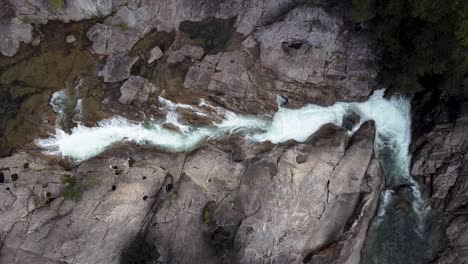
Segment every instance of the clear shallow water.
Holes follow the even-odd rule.
[[[408,153],[411,137],[410,99],[401,97],[383,98],[384,90],[377,90],[365,103],[337,103],[328,107],[309,105],[299,109],[280,108],[271,119],[238,114],[212,105],[202,100],[196,105],[177,104],[163,98],[158,98],[162,108],[166,113],[166,118],[161,120],[148,120],[144,122],[134,122],[121,117],[116,117],[99,122],[96,127],[88,127],[78,124],[67,133],[59,127],[49,138],[36,140],[36,144],[45,150],[48,154],[68,157],[77,162],[83,161],[101,153],[117,142],[128,141],[143,145],[153,145],[169,151],[187,151],[194,148],[205,140],[218,138],[227,134],[242,132],[249,140],[258,142],[268,140],[274,143],[279,143],[292,139],[300,142],[304,141],[326,123],[341,125],[343,116],[351,110],[361,115],[361,124],[368,120],[374,120],[376,124],[376,135],[374,149],[385,173],[386,189],[382,192],[379,210],[372,224],[363,251],[363,263],[422,263],[419,254],[423,254],[427,247],[424,241],[426,232],[425,221],[427,212],[417,184],[410,176],[409,169],[411,159]],[[193,127],[186,125],[176,111],[179,107],[205,117],[216,116],[210,127]],[[403,215],[391,205],[400,198],[392,188],[401,184],[409,184],[411,190],[409,194],[410,208]],[[58,94],[52,98],[51,105],[61,119],[63,94]],[[171,124],[180,130],[177,131],[165,128],[163,124]]]

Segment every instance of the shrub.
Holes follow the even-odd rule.
[[[64,198],[73,201],[77,203],[81,200],[82,196],[82,191],[80,187],[77,183],[75,178],[71,176],[67,175],[66,175],[61,178],[61,182],[65,185],[65,189],[63,193]]]
[[[65,6],[65,0],[49,0],[49,3],[50,5],[53,9],[58,11],[63,9]]]

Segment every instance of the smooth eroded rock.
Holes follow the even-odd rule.
[[[118,55],[109,56],[106,61],[104,68],[100,71],[99,75],[104,78],[104,82],[117,82],[122,81],[130,77],[130,72],[133,65],[138,59],[138,57],[131,57],[125,54],[116,54]]]

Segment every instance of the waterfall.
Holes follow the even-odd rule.
[[[70,91],[70,89],[65,89],[54,92],[50,100],[49,104],[52,108],[53,111],[57,114],[56,119],[56,127],[59,129],[66,129],[73,123],[77,124],[82,122],[83,116],[83,99],[81,98],[77,100],[75,98],[75,94],[81,85],[81,80],[78,85],[75,87],[75,91]]]
[[[398,169],[401,175],[408,178],[409,159],[407,153],[410,140],[410,130],[409,101],[402,98],[383,99],[383,90],[378,90],[366,102],[358,103],[339,103],[326,107],[314,105],[309,105],[299,109],[280,108],[270,121],[265,118],[238,114],[209,104],[203,100],[196,106],[177,104],[163,98],[158,98],[167,114],[165,120],[148,120],[144,122],[134,122],[121,117],[116,117],[99,122],[96,127],[87,127],[79,124],[68,133],[57,127],[55,134],[47,139],[41,139],[36,142],[50,153],[70,157],[77,160],[84,160],[98,154],[114,143],[123,140],[132,141],[138,144],[149,144],[159,146],[168,150],[179,151],[190,150],[204,139],[218,137],[227,133],[244,132],[250,140],[259,141],[264,141],[268,140],[274,143],[278,143],[293,139],[300,142],[305,140],[325,124],[330,123],[341,125],[342,119],[348,110],[353,110],[361,115],[361,123],[371,119],[375,120],[377,132],[375,147],[377,155],[381,155],[379,150],[388,147],[394,148]],[[181,117],[175,112],[179,108],[188,109],[195,114],[209,117],[213,116],[212,126],[202,127],[191,127],[182,123]],[[166,129],[161,125],[165,123],[171,123],[178,127],[180,131]]]
[[[57,114],[56,121],[56,127],[63,127],[63,123],[67,122],[66,121],[67,115],[67,109],[69,106],[69,97],[66,91],[67,90],[61,90],[54,93],[53,94],[51,99],[49,103],[51,106],[53,111]]]
[[[271,118],[237,114],[222,108],[211,105],[202,99],[198,105],[177,104],[160,97],[161,110],[166,111],[166,117],[161,120],[149,120],[142,122],[134,122],[121,117],[116,117],[101,121],[96,127],[87,127],[79,124],[68,133],[57,126],[55,134],[48,138],[36,140],[37,145],[45,149],[48,154],[66,156],[77,162],[88,159],[104,151],[117,142],[128,141],[143,145],[153,145],[168,151],[189,151],[205,140],[218,138],[226,134],[242,132],[248,140],[259,142],[268,140],[274,143],[280,143],[292,139],[303,142],[323,125],[329,123],[340,125],[345,114],[350,110],[361,115],[360,123],[350,133],[354,133],[362,123],[368,120],[374,120],[376,125],[376,136],[374,146],[376,155],[383,168],[385,176],[386,188],[381,195],[381,201],[377,215],[372,224],[363,252],[363,263],[420,263],[412,249],[406,252],[400,248],[406,246],[405,241],[410,238],[415,247],[423,247],[425,218],[427,211],[417,182],[411,178],[409,168],[411,159],[408,153],[411,137],[410,99],[401,97],[384,98],[384,90],[377,90],[367,101],[359,103],[348,103],[340,102],[330,106],[307,105],[299,109],[282,108],[280,102],[278,112]],[[412,211],[401,217],[391,204],[401,198],[393,188],[407,184],[411,190],[411,205]],[[193,127],[183,123],[183,118],[178,114],[177,109],[189,110],[196,115],[210,118],[212,125],[201,127]],[[56,92],[50,103],[60,119],[63,114],[64,92]],[[173,124],[178,129],[167,129],[164,124]],[[406,228],[412,228],[407,233]]]

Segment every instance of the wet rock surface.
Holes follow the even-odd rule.
[[[54,1],[6,0],[0,2],[0,177],[0,263],[334,263],[361,263],[361,251],[372,219],[376,214],[383,183],[382,171],[373,152],[374,124],[366,121],[352,137],[347,134],[361,121],[359,115],[350,112],[343,120],[342,128],[327,124],[304,143],[289,141],[278,145],[268,142],[253,144],[237,134],[211,141],[189,153],[166,153],[158,149],[121,144],[99,156],[79,164],[43,156],[33,141],[54,132],[58,124],[66,131],[80,124],[90,126],[107,117],[118,115],[137,121],[166,116],[158,96],[194,105],[205,99],[212,105],[247,114],[270,114],[281,107],[296,108],[309,103],[330,105],[338,101],[364,101],[376,87],[379,58],[373,31],[357,31],[348,21],[346,1],[292,1],[288,0],[194,1],[72,0]],[[458,114],[446,104],[434,106],[440,95],[436,92],[414,101],[414,119],[425,121],[414,126],[412,175],[424,185],[444,240],[437,245],[435,263],[462,263],[468,259],[466,218],[467,190],[467,112],[465,103]],[[395,188],[398,198],[391,205],[398,213],[392,222],[400,226],[412,221],[400,216],[410,211],[410,185]],[[49,102],[53,94],[62,89],[70,95],[65,121],[60,123]],[[184,124],[206,126],[222,119],[218,114],[212,120],[184,109],[176,109]],[[165,123],[165,128],[180,130],[177,126]]]
[[[344,130],[336,129],[333,136],[324,137],[318,132],[311,142],[278,147],[235,163],[230,154],[210,143],[189,154],[172,154],[146,149],[135,148],[129,145],[116,148],[67,170],[55,161],[21,153],[0,160],[4,181],[1,185],[0,194],[4,202],[0,214],[2,222],[0,233],[2,240],[0,259],[2,263],[58,263],[62,262],[85,263],[115,263],[116,258],[122,263],[136,254],[139,258],[166,263],[219,263],[223,261],[245,263],[270,262],[302,263],[304,259],[312,263],[320,255],[325,255],[340,263],[358,263],[360,249],[370,220],[375,212],[382,183],[382,175],[378,164],[373,157],[373,126],[368,123],[350,141]],[[295,161],[298,154],[307,155],[308,159],[300,164]],[[343,172],[352,165],[356,173],[352,178]],[[331,243],[339,247],[322,252]],[[371,188],[364,192],[360,187],[365,185]]]
[[[468,261],[468,256],[466,248],[468,244],[466,237],[468,230],[465,223],[466,207],[468,203],[467,192],[468,158],[467,154],[468,146],[468,105],[465,101],[449,106],[458,108],[455,120],[449,118],[451,110],[442,104],[433,108],[432,112],[427,112],[426,115],[432,115],[437,118],[429,132],[416,139],[412,168],[412,174],[423,183],[431,205],[434,211],[434,217],[438,222],[433,232],[445,237],[445,242],[435,242],[437,255],[433,263],[463,263]],[[430,104],[431,100],[426,100],[426,104]]]
[[[104,80],[104,82],[117,82],[125,80],[130,77],[131,68],[139,58],[135,57],[131,57],[124,54],[117,54],[119,55],[112,56],[108,58],[104,67],[100,73]]]

